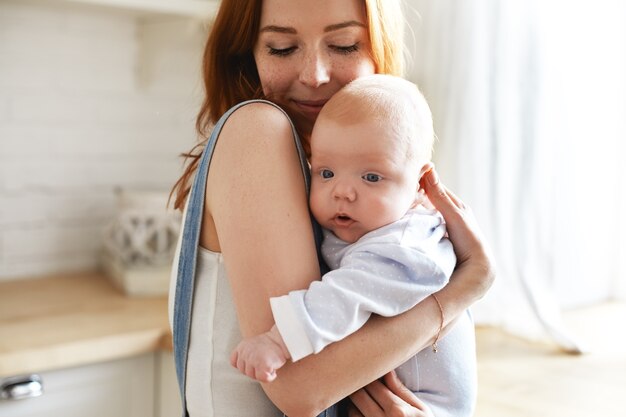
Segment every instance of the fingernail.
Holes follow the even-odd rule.
[[[430,185],[433,186],[437,185],[439,182],[439,178],[434,168],[427,172],[427,180]]]

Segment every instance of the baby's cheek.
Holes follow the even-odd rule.
[[[309,201],[309,204],[311,211],[316,219],[320,220],[318,219],[321,217],[324,206],[323,199],[318,189],[315,185],[312,185]]]

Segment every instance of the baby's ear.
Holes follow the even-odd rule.
[[[414,201],[411,208],[415,208],[419,205],[430,206],[430,202],[426,196],[423,188],[421,185],[421,181],[425,173],[426,173],[435,167],[430,161],[422,166],[419,173],[415,197]]]
[[[432,162],[428,162],[424,164],[423,164],[420,170],[418,179],[417,190],[415,190],[419,192],[419,191],[424,188],[421,186],[421,182],[424,175],[426,173],[432,169],[434,168],[434,164]]]

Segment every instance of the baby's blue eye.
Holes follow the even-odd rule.
[[[320,175],[321,173],[322,178],[327,179],[334,177],[334,173],[330,170],[326,169],[322,169]]]
[[[361,177],[365,180],[369,182],[378,182],[383,179],[382,178],[380,175],[371,173],[368,173],[364,175]]]

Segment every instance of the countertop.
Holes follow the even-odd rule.
[[[10,376],[75,366],[122,358],[164,349],[171,350],[171,338],[167,316],[167,300],[166,296],[138,298],[126,296],[105,277],[97,273],[84,273],[41,278],[0,282],[0,378]]]

